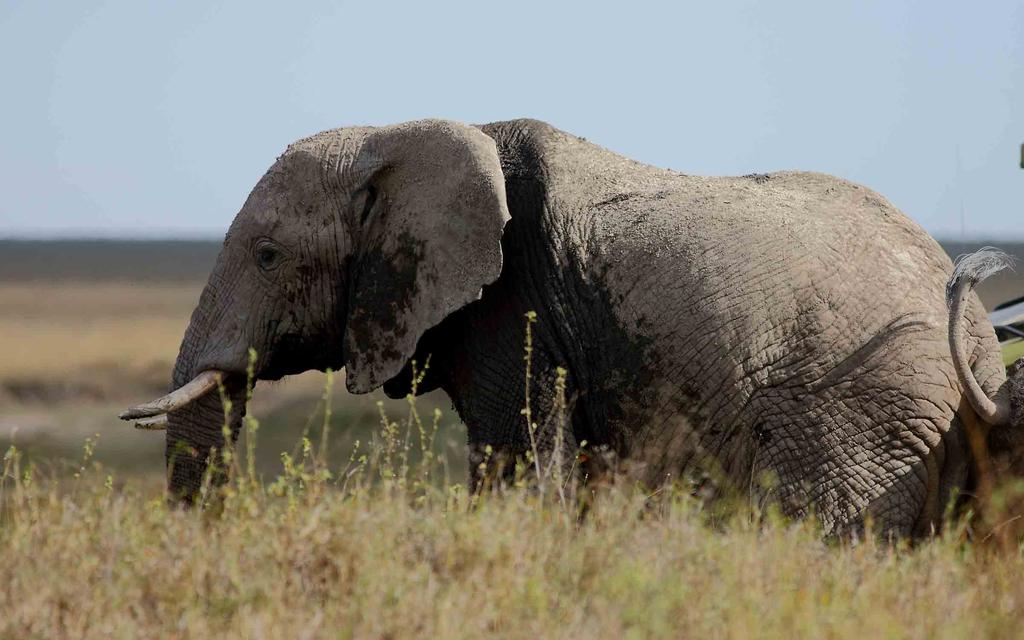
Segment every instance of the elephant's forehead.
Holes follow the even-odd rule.
[[[357,145],[375,128],[367,126],[353,126],[326,130],[296,141],[286,148],[285,154],[297,151],[304,151],[319,157],[325,150],[338,146]]]
[[[279,161],[263,177],[253,189],[238,215],[235,221],[250,224],[276,226],[283,221],[292,221],[311,218],[321,212],[325,194],[319,171],[305,163],[284,162]]]
[[[375,128],[371,127],[350,127],[328,130],[300,140],[290,145],[278,159],[277,165],[302,165],[314,169],[323,178],[327,178],[341,186],[348,186],[348,175],[363,151],[367,135]]]

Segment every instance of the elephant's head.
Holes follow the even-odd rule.
[[[451,122],[428,120],[378,128],[365,127],[331,130],[299,141],[289,147],[256,185],[233,222],[183,340],[173,373],[173,393],[155,402],[130,409],[123,417],[167,415],[167,454],[170,491],[189,500],[199,487],[212,448],[222,446],[225,416],[220,394],[211,391],[220,379],[235,408],[226,420],[235,436],[241,424],[250,347],[255,350],[254,371],[257,379],[273,379],[307,370],[345,367],[347,388],[354,393],[369,392],[398,375],[411,357],[422,334],[450,314],[479,297],[483,286],[496,280],[502,268],[501,234],[509,217],[501,168],[494,142],[476,128]]]

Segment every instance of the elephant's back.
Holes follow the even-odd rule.
[[[884,262],[907,280],[926,274],[935,274],[943,283],[951,268],[951,262],[938,243],[916,223],[879,194],[863,186],[827,174],[789,171],[738,177],[719,177],[705,178],[686,176],[681,179],[676,210],[667,214],[682,221],[697,221],[709,231],[703,241],[732,247],[738,252],[749,251],[762,244],[776,248],[780,258],[797,258],[804,255],[826,260],[836,258],[854,262],[866,253],[893,257]]]
[[[953,264],[943,249],[928,233],[879,194],[860,185],[821,173],[785,172],[767,175],[710,180],[726,199],[738,201],[740,192],[748,199],[744,213],[720,206],[707,213],[708,243],[718,248],[725,260],[744,265],[742,278],[732,277],[738,295],[763,311],[751,313],[748,326],[786,327],[787,343],[803,353],[806,360],[820,365],[801,372],[811,380],[828,368],[877,348],[888,361],[897,361],[928,384],[955,379],[950,362],[946,332],[948,313],[945,301],[945,285]],[[982,306],[976,300],[971,311],[982,335],[987,324]],[[706,257],[698,257],[690,268],[715,272]],[[729,309],[717,309],[718,319],[734,320]],[[954,381],[946,385],[953,399],[959,392]]]
[[[825,311],[847,306],[840,315],[872,324],[864,315],[864,304],[872,306],[875,320],[913,313],[943,331],[947,320],[943,287],[953,265],[943,249],[916,223],[871,189],[822,173],[782,172],[741,177],[669,177],[653,189],[647,188],[599,203],[586,212],[595,262],[614,287],[621,281],[646,280],[652,289],[668,287],[695,301],[690,311],[710,321],[739,321],[743,315],[772,325],[806,316],[810,307],[821,306]],[[642,289],[624,282],[639,305],[643,305]]]
[[[951,380],[949,402],[957,392],[946,340],[947,312],[943,288],[953,265],[943,249],[921,227],[878,194],[862,186],[823,173],[785,172],[736,178],[682,178],[681,187],[663,198],[646,234],[655,239],[645,264],[650,272],[677,271],[677,285],[686,288],[687,315],[703,327],[719,327],[720,352],[737,364],[734,373],[750,388],[808,384],[870,353],[922,374],[928,383]],[[983,324],[983,311],[978,304],[973,310]],[[661,321],[669,327],[674,321],[664,316]]]

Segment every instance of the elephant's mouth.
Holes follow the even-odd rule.
[[[343,365],[343,359],[332,354],[340,353],[340,348],[336,348],[330,340],[325,341],[305,338],[295,334],[285,334],[275,342],[266,361],[261,366],[257,376],[261,380],[279,380],[286,376],[299,374],[311,370],[325,371],[329,368],[338,371]]]

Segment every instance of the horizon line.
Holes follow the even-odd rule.
[[[0,242],[31,242],[48,243],[73,242],[223,242],[224,234],[213,232],[182,232],[182,233],[163,235],[106,233],[58,234],[38,234],[34,233],[20,234],[0,234]],[[958,233],[943,232],[928,234],[938,242],[959,242],[970,243],[991,242],[996,243],[1001,242],[1024,243],[1024,233],[986,232],[962,236]]]

